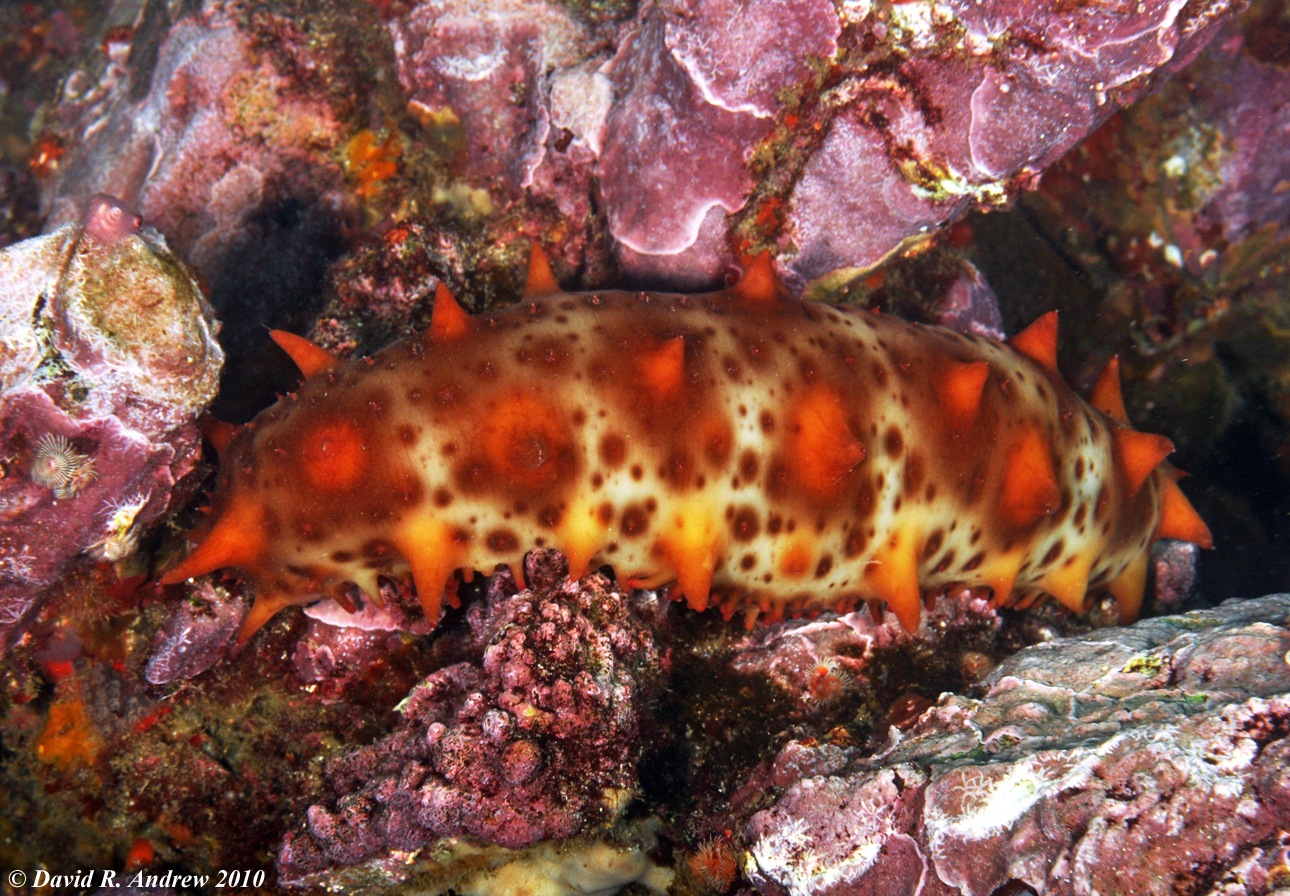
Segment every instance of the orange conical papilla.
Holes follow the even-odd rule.
[[[738,281],[730,289],[731,293],[750,306],[765,306],[774,304],[783,296],[785,289],[774,269],[774,260],[770,251],[766,250],[750,258],[744,259],[744,270]]]
[[[271,330],[269,334],[273,341],[286,352],[297,366],[302,376],[307,379],[321,372],[332,369],[339,363],[336,358],[320,346],[303,337],[281,330]]]
[[[263,509],[257,502],[245,495],[239,495],[221,510],[212,527],[205,537],[181,563],[164,574],[161,579],[162,584],[173,584],[226,567],[254,568],[267,544],[267,536],[263,526]]]
[[[558,292],[560,288],[551,268],[547,255],[540,245],[534,241],[531,250],[524,294],[525,298],[529,298],[550,293]]]
[[[1118,356],[1113,356],[1108,362],[1099,377],[1090,396],[1089,404],[1106,414],[1117,422],[1127,426],[1129,421],[1122,396],[1119,361]]]
[[[1030,358],[1054,374],[1058,372],[1057,368],[1058,312],[1052,311],[1040,317],[1024,330],[1009,341],[1011,347]]]

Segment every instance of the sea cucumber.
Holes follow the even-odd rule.
[[[673,588],[695,611],[714,604],[745,619],[885,603],[907,629],[918,626],[921,595],[959,586],[989,587],[1000,604],[1049,595],[1079,612],[1092,588],[1113,593],[1124,621],[1134,619],[1141,605],[1151,543],[1164,536],[1210,546],[1210,533],[1176,484],[1168,439],[1132,430],[1124,413],[1116,361],[1108,365],[1087,403],[1071,392],[1056,367],[1057,317],[1050,312],[1006,344],[860,310],[799,301],[778,281],[764,255],[729,289],[701,295],[560,291],[540,250],[534,250],[525,299],[503,311],[470,317],[441,286],[429,329],[366,358],[340,362],[297,335],[273,333],[306,375],[301,389],[266,410],[224,444],[210,525],[199,545],[162,580],[169,583],[234,566],[254,585],[255,603],[239,635],[244,641],[282,607],[330,596],[344,602],[352,584],[379,602],[379,578],[412,579],[427,618],[437,622],[446,585],[455,571],[517,569],[530,547],[558,547],[569,559],[571,576],[605,563],[631,585]]]

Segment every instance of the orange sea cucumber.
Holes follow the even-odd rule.
[[[362,359],[340,362],[298,336],[274,333],[307,377],[300,390],[262,413],[224,446],[211,526],[197,548],[162,580],[171,583],[224,567],[236,567],[252,582],[257,600],[240,633],[243,641],[283,606],[343,595],[352,582],[379,601],[379,577],[412,578],[427,617],[437,621],[445,585],[454,572],[518,565],[532,546],[556,546],[568,556],[572,575],[607,562],[623,580],[646,587],[676,582],[674,593],[698,611],[714,601],[728,618],[886,604],[908,629],[918,625],[921,594],[956,586],[990,587],[1000,604],[1046,594],[1079,611],[1092,588],[1110,589],[1125,621],[1137,617],[1153,540],[1167,536],[1209,546],[1211,536],[1163,462],[1172,444],[1129,427],[1112,361],[1086,404],[1069,389],[1056,368],[1056,314],[1046,315],[1007,344],[865,312],[797,300],[777,281],[765,255],[730,289],[699,295],[560,290],[536,250],[525,299],[504,311],[471,317],[441,287],[429,330]]]

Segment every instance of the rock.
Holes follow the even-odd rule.
[[[579,582],[568,581],[564,558],[552,551],[535,551],[526,559],[525,576],[532,589],[516,593],[510,575],[495,576],[486,601],[467,610],[477,658],[437,669],[400,704],[403,723],[385,739],[333,760],[328,767],[333,791],[328,803],[310,806],[303,826],[289,833],[278,857],[283,882],[311,886],[327,879],[336,866],[390,867],[394,856],[438,843],[464,842],[513,851],[591,831],[603,831],[636,788],[635,764],[641,749],[638,714],[658,686],[657,657],[650,632],[633,614],[628,595],[597,572]]]
[[[1267,868],[1290,813],[1290,596],[1280,596],[1229,602],[1218,609],[1148,620],[1133,626],[1040,644],[1013,656],[986,678],[980,699],[945,694],[905,736],[893,731],[888,748],[831,773],[805,777],[788,787],[774,806],[755,815],[748,826],[751,879],[761,893],[815,893],[842,886],[851,892],[985,895],[1019,884],[1047,894],[1102,892],[1174,893],[1247,866]],[[1268,892],[1252,875],[1250,892]]]
[[[0,451],[6,459],[0,492],[0,645],[8,648],[40,607],[42,590],[56,581],[82,553],[112,562],[133,554],[139,534],[170,508],[172,488],[200,461],[200,437],[193,422],[215,396],[223,360],[212,312],[188,271],[171,255],[164,239],[110,197],[96,196],[80,222],[0,251]]]

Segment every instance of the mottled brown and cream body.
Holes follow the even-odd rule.
[[[1091,588],[1109,587],[1130,619],[1140,604],[1150,543],[1162,535],[1208,543],[1208,533],[1161,462],[1172,446],[1126,426],[1114,367],[1102,378],[1091,406],[1072,393],[1055,369],[1056,317],[1045,317],[1009,345],[874,314],[795,300],[761,267],[730,290],[698,296],[617,292],[543,292],[501,312],[470,318],[441,290],[432,329],[366,358],[338,364],[302,340],[278,334],[308,376],[298,394],[265,411],[223,450],[213,529],[167,582],[233,565],[253,581],[258,599],[244,637],[282,606],[342,593],[350,582],[377,597],[379,577],[411,576],[431,620],[452,571],[518,567],[524,552],[539,545],[560,548],[575,573],[608,562],[623,580],[650,587],[673,582],[696,610],[712,602],[748,618],[885,601],[907,628],[918,624],[920,593],[955,586],[989,586],[1001,602],[1046,593],[1078,609]]]

